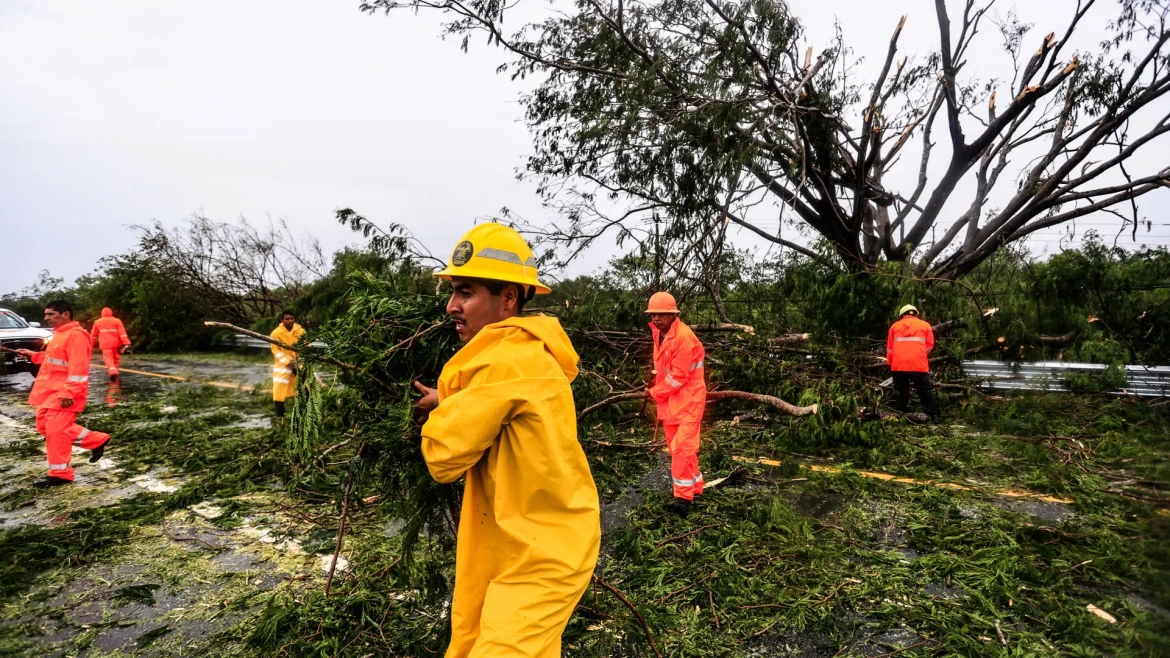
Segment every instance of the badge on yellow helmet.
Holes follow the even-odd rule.
[[[454,266],[462,266],[467,264],[470,260],[473,254],[474,247],[471,242],[464,240],[457,245],[453,251],[451,257],[451,264]]]
[[[537,262],[533,251],[521,235],[513,229],[496,223],[479,224],[467,232],[453,250],[446,268],[434,274],[438,278],[448,280],[455,277],[477,278],[515,283],[534,288],[536,294],[546,294],[551,292],[550,288],[539,281]]]
[[[916,316],[919,312],[918,310],[914,305],[907,304],[900,309],[898,313],[899,316],[903,316],[908,313],[914,313]]]

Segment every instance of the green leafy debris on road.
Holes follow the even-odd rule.
[[[641,612],[663,656],[905,655],[1164,655],[1170,651],[1170,519],[1165,490],[1170,474],[1167,407],[1109,395],[949,396],[950,423],[925,427],[899,420],[870,422],[858,413],[872,394],[831,377],[818,383],[792,362],[778,393],[803,402],[821,402],[823,413],[810,419],[788,419],[734,406],[713,409],[704,431],[701,465],[710,480],[740,469],[737,479],[707,492],[698,511],[684,520],[665,514],[669,485],[652,425],[637,415],[638,405],[606,408],[581,421],[581,437],[602,494],[606,532],[597,576],[619,590]],[[138,490],[103,507],[78,508],[86,489],[32,493],[23,487],[37,472],[0,472],[0,514],[51,503],[52,522],[21,524],[0,532],[0,653],[40,656],[51,648],[87,655],[175,655],[180,649],[213,656],[433,655],[446,647],[454,543],[442,524],[416,526],[413,551],[403,551],[409,522],[408,482],[389,487],[378,466],[354,486],[339,567],[327,597],[323,564],[335,550],[342,496],[357,449],[350,417],[334,412],[355,391],[326,386],[320,393],[327,419],[302,459],[287,456],[287,429],[245,422],[268,412],[270,400],[261,394],[171,382],[127,397],[113,409],[94,404],[86,423],[119,439],[108,455],[121,470],[106,486],[118,490],[144,474],[177,488],[167,493]],[[652,656],[640,623],[622,602],[599,586],[587,591],[565,634],[565,656]],[[887,482],[860,476],[859,469],[972,486],[969,491]],[[0,448],[14,460],[43,460],[35,440],[23,435]],[[999,495],[993,492],[1008,488],[1072,498],[1071,506]],[[398,417],[385,426],[408,442],[409,419]],[[778,460],[780,467],[733,460],[736,456]],[[1112,624],[1088,610],[1090,604],[1117,619]],[[833,465],[840,473],[809,470],[808,465]],[[581,403],[606,392],[581,390]]]

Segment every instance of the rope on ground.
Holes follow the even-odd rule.
[[[874,471],[855,471],[858,476],[870,479],[962,491],[981,491],[978,488],[944,481],[922,480]],[[1071,504],[1075,502],[1073,499],[1063,498],[1016,489],[1004,489],[993,491],[995,495],[1012,498],[1028,498],[1050,503]],[[773,459],[745,457],[736,455],[731,458],[735,461],[771,466],[781,466],[782,462]],[[833,473],[842,473],[847,471],[841,467],[801,463],[798,467],[816,472]]]

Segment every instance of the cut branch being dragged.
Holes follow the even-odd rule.
[[[800,406],[794,405],[774,396],[740,391],[712,391],[707,393],[707,403],[731,399],[753,402],[769,405],[787,414],[797,417],[816,414],[818,410],[818,405]],[[598,409],[625,401],[636,400],[648,398],[649,394],[643,391],[634,391],[613,395],[583,409],[578,416],[578,420]]]
[[[295,346],[276,340],[262,334],[245,329],[226,323],[221,322],[205,321],[203,325],[223,328],[238,334],[248,336],[299,354],[304,350]],[[385,391],[392,394],[399,394],[395,389],[371,373],[355,366],[318,354],[313,354],[314,359],[336,366],[353,373],[367,377]]]

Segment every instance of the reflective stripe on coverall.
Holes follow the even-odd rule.
[[[888,336],[887,347],[887,361],[892,372],[929,372],[929,353],[934,345],[933,331],[930,324],[913,315],[907,315],[891,326]]]
[[[422,452],[433,478],[444,483],[466,478],[457,542],[455,589],[451,612],[452,634],[446,658],[478,658],[513,657],[560,658],[562,632],[591,579],[600,546],[599,497],[576,431],[576,415],[570,383],[577,374],[578,355],[555,317],[517,317],[486,326],[445,365],[437,385],[440,402],[422,428]]]
[[[657,406],[659,420],[663,423],[668,447],[671,454],[674,497],[690,500],[703,492],[704,483],[697,459],[700,440],[700,428],[706,401],[706,387],[704,379],[704,365],[705,351],[695,333],[677,317],[664,337],[651,322],[654,345],[655,384],[649,391]]]
[[[88,450],[104,444],[109,438],[108,434],[90,431],[76,424],[76,417],[84,410],[88,391],[89,367],[92,350],[91,338],[78,322],[71,322],[54,329],[54,333],[44,351],[33,353],[32,361],[41,366],[28,401],[30,405],[38,409],[36,419],[38,432],[45,436],[50,475],[68,480],[74,480],[71,464],[71,448],[75,444]],[[73,404],[67,409],[61,408],[61,400],[72,400]]]
[[[274,356],[273,375],[273,400],[281,403],[290,397],[295,397],[296,378],[293,364],[297,353],[272,344],[271,349]],[[292,331],[286,329],[283,324],[279,324],[270,335],[272,339],[280,341],[288,345],[294,345],[304,333],[304,329],[298,324],[294,323]]]
[[[102,317],[94,321],[91,331],[92,337],[102,354],[104,363],[110,375],[117,375],[120,364],[120,347],[132,345],[121,319],[113,317],[112,309],[107,307],[102,309]]]

